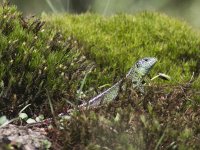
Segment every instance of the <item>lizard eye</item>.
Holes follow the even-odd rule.
[[[144,59],[144,61],[148,61],[148,59]]]

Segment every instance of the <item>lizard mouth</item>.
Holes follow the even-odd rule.
[[[147,69],[147,74],[156,63],[157,62],[157,58],[151,57],[149,58],[149,62],[148,63],[150,64],[146,66],[148,66]]]
[[[153,67],[157,61],[157,58],[152,57],[150,63],[151,66]]]

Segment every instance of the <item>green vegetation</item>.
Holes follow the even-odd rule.
[[[199,48],[200,42],[199,33],[192,29],[186,24],[161,14],[149,12],[143,12],[135,16],[122,14],[116,15],[108,18],[93,14],[73,15],[53,15],[52,17],[44,16],[44,20],[48,21],[47,25],[63,31],[67,35],[74,35],[88,46],[84,52],[92,58],[98,65],[102,67],[103,75],[109,80],[102,79],[102,76],[97,80],[107,82],[112,81],[113,78],[118,77],[126,72],[137,59],[146,56],[154,56],[158,58],[159,62],[155,67],[154,72],[163,72],[169,74],[172,78],[172,83],[181,83],[190,79],[193,71],[195,73],[195,77],[199,78],[200,68],[199,69],[200,59],[200,52]]]
[[[84,149],[188,149],[199,149],[199,123],[200,99],[198,93],[200,78],[199,74],[200,70],[199,66],[200,62],[200,39],[199,32],[192,29],[186,24],[158,13],[144,12],[134,16],[121,14],[107,18],[93,14],[75,15],[55,15],[51,16],[43,15],[43,19],[46,23],[36,18],[24,19],[21,13],[17,12],[15,7],[11,7],[4,5],[0,10],[0,95],[0,113],[10,118],[17,115],[21,109],[30,104],[32,104],[23,111],[32,119],[42,113],[45,117],[55,116],[64,110],[69,108],[71,103],[77,104],[81,94],[76,92],[83,87],[83,94],[86,94],[86,100],[96,94],[94,88],[99,92],[103,91],[97,87],[107,84],[112,84],[127,72],[136,59],[146,56],[157,57],[159,61],[153,70],[154,74],[160,72],[166,73],[172,77],[172,81],[166,83],[159,81],[146,87],[146,94],[142,96],[130,89],[123,93],[120,93],[116,102],[96,109],[83,111],[78,111],[71,115],[71,119],[62,123],[62,129],[54,125],[52,130],[48,130],[49,137],[53,148],[73,149],[71,148]],[[194,83],[189,81],[194,71]]]
[[[15,7],[9,7],[6,5],[0,9],[0,39],[0,81],[1,85],[0,87],[1,91],[0,98],[0,107],[1,113],[8,112],[16,116],[21,109],[28,104],[31,104],[31,108],[37,110],[38,114],[41,110],[43,114],[45,109],[48,111],[49,107],[47,97],[49,96],[53,102],[57,101],[61,102],[64,99],[69,99],[75,100],[76,91],[88,67],[91,63],[80,52],[81,47],[77,41],[72,37],[67,37],[56,31],[53,31],[43,27],[44,23],[36,18],[29,19],[25,20],[20,13],[17,12]],[[66,93],[67,89],[69,93]]]

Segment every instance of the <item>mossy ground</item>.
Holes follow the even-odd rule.
[[[200,70],[199,66],[200,62],[200,52],[199,48],[200,44],[199,32],[197,32],[185,23],[169,17],[163,14],[152,12],[143,12],[134,16],[132,15],[120,14],[109,17],[105,17],[93,14],[73,15],[60,15],[44,16],[45,21],[48,21],[47,25],[54,28],[62,31],[67,35],[74,35],[88,46],[84,52],[88,55],[102,68],[105,78],[96,78],[99,80],[99,84],[103,84],[100,82],[111,82],[116,77],[118,77],[122,74],[126,73],[127,71],[137,59],[147,56],[157,57],[159,61],[153,70],[153,74],[160,72],[166,73],[172,77],[171,83],[178,83],[186,81],[191,77],[193,72],[195,73],[195,77],[198,78],[197,86],[199,82],[199,76]],[[109,73],[109,77],[105,75]]]
[[[77,91],[80,87],[83,80],[89,70],[94,66],[93,70],[87,76],[83,91],[86,95],[90,88],[94,88],[93,90],[89,92],[88,98],[94,95],[94,89],[99,92],[103,90],[97,87],[107,84],[112,84],[125,74],[135,61],[140,58],[146,56],[157,57],[159,61],[153,69],[151,73],[155,74],[159,72],[165,73],[171,76],[172,80],[169,82],[159,80],[146,87],[146,94],[142,96],[129,89],[124,93],[120,94],[117,102],[97,109],[78,112],[72,115],[72,119],[65,122],[62,130],[56,127],[49,131],[49,137],[52,142],[53,148],[78,149],[192,149],[198,149],[200,140],[199,127],[200,120],[199,116],[200,108],[199,88],[200,78],[200,40],[199,31],[196,31],[184,23],[168,17],[162,14],[147,12],[140,13],[134,16],[131,15],[121,14],[110,17],[104,17],[94,14],[72,15],[43,15],[43,22],[36,18],[24,19],[21,13],[17,12],[15,7],[9,7],[5,4],[0,10],[0,60],[0,91],[0,109],[1,115],[12,117],[18,113],[21,109],[30,102],[32,106],[25,110],[32,116],[42,113],[47,117],[52,115],[49,105],[49,100],[52,101],[55,115],[71,106],[69,102],[76,104],[78,103]],[[194,82],[189,82],[194,71]]]

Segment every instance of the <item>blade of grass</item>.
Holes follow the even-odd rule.
[[[50,0],[46,0],[46,2],[51,9],[54,13],[58,13],[58,12],[51,2]]]
[[[79,100],[79,98],[80,96],[84,86],[85,85],[88,74],[91,72],[94,67],[93,65],[85,75],[82,81],[81,80],[81,85],[78,91],[77,96]],[[77,99],[77,98],[76,97],[76,99]]]
[[[47,96],[49,103],[49,104],[53,118],[54,121],[56,126],[58,127],[58,124],[56,120],[56,117],[53,106],[50,96],[49,91],[46,89],[45,88]]]
[[[162,135],[156,145],[155,149],[153,150],[158,150],[159,147],[164,138],[165,134],[165,130]]]
[[[110,4],[110,1],[112,0],[107,0],[107,2],[103,12],[103,15],[106,15],[108,8]]]
[[[25,106],[25,107],[20,110],[19,114],[23,112],[26,108],[30,106],[32,104],[29,104]]]
[[[17,118],[14,118],[6,122],[0,126],[0,128],[2,128],[11,123],[14,121],[18,120],[19,118],[20,117],[15,117]]]

